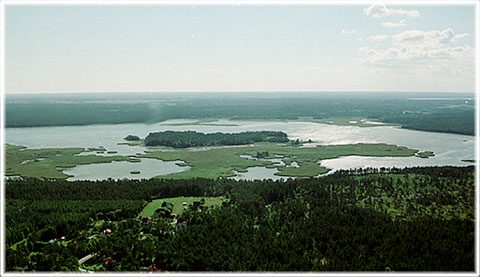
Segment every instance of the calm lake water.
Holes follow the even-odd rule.
[[[317,145],[331,145],[361,143],[381,143],[394,144],[424,151],[433,151],[436,156],[425,159],[414,157],[395,158],[391,157],[366,157],[352,156],[320,161],[320,165],[334,169],[341,169],[365,167],[392,167],[447,165],[465,166],[472,164],[460,161],[475,159],[475,137],[462,135],[416,131],[387,126],[368,127],[342,126],[305,122],[263,121],[233,121],[221,120],[210,123],[214,125],[189,125],[173,126],[168,124],[181,124],[196,121],[190,120],[172,120],[167,122],[152,124],[129,124],[21,128],[5,128],[5,141],[12,144],[23,145],[31,148],[96,147],[103,146],[110,151],[118,151],[118,153],[105,155],[133,155],[146,151],[173,151],[169,149],[151,149],[139,146],[117,145],[129,134],[145,137],[151,132],[168,130],[177,131],[193,130],[206,133],[223,132],[233,133],[237,132],[266,130],[281,131],[287,133],[290,139],[311,140]],[[136,179],[168,174],[189,169],[177,165],[173,162],[166,162],[148,159],[142,159],[141,163],[117,162],[104,164],[83,165],[64,171],[68,174],[74,175],[73,179],[82,179],[129,178]],[[276,169],[269,169],[256,167],[249,169],[247,173],[238,173],[237,178],[247,179],[280,178],[274,174]],[[129,173],[135,170],[141,171],[140,175]],[[235,124],[238,126],[221,126]]]
[[[178,166],[177,163],[184,163],[181,161],[172,161],[166,162],[155,159],[142,158],[139,162],[131,163],[133,162],[117,162],[97,164],[82,165],[62,171],[66,174],[74,176],[70,177],[66,180],[104,180],[109,178],[120,179],[126,178],[133,179],[148,179],[159,175],[163,175],[184,171],[191,168],[188,166]],[[140,173],[133,174],[132,171],[140,171]]]

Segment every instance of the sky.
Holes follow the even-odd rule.
[[[475,5],[385,5],[377,2],[371,5],[266,5],[204,5],[190,6],[154,5],[150,6],[52,5],[5,5],[5,93],[127,92],[152,91],[388,91],[457,92],[475,92]]]

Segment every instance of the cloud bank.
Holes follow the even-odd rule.
[[[370,16],[374,18],[380,18],[393,15],[404,15],[412,17],[416,17],[420,16],[420,14],[418,10],[408,10],[389,8],[384,4],[374,4],[365,9],[364,7],[364,12],[366,16]]]
[[[407,68],[411,66],[415,67],[424,64],[428,64],[431,62],[470,59],[474,58],[474,49],[469,45],[458,45],[458,42],[463,38],[469,35],[465,33],[461,34],[457,34],[450,28],[442,30],[423,31],[419,30],[407,30],[396,35],[392,36],[392,47],[381,49],[376,49],[366,46],[358,49],[363,55],[359,62],[365,65],[380,67],[395,67],[399,68],[403,67]]]

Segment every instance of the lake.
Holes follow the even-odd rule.
[[[461,161],[475,159],[475,137],[455,134],[426,132],[410,130],[389,126],[364,127],[331,125],[308,122],[288,121],[239,121],[219,120],[203,125],[196,124],[196,120],[171,120],[154,124],[129,124],[73,126],[18,128],[5,128],[5,139],[6,143],[22,145],[32,148],[96,147],[102,146],[111,151],[115,151],[119,153],[101,155],[133,155],[147,151],[182,151],[169,149],[155,149],[139,146],[117,145],[129,134],[143,138],[151,132],[166,131],[182,131],[191,130],[207,133],[221,132],[232,133],[250,131],[261,131],[265,130],[282,131],[288,134],[289,139],[312,140],[314,143],[307,146],[365,143],[381,143],[394,144],[424,151],[433,151],[436,156],[425,159],[414,157],[369,157],[351,156],[319,161],[321,165],[334,170],[365,167],[399,167],[444,165],[465,166],[472,164]],[[176,165],[182,161],[172,162],[165,162],[160,160],[142,159],[141,163],[117,162],[101,164],[82,165],[63,171],[68,174],[73,175],[69,180],[87,179],[92,180],[111,178],[129,178],[133,179],[150,178],[159,175],[164,175],[190,169]],[[248,179],[281,178],[275,175],[276,169],[256,167],[248,169],[247,173],[238,173],[235,179]],[[141,174],[132,174],[129,172],[139,170]],[[190,149],[196,151],[200,149]]]

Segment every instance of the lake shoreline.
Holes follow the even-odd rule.
[[[29,146],[27,152],[17,153],[24,155],[49,149],[75,149],[73,156],[60,158],[69,162],[50,162],[53,157],[33,163],[19,164],[14,167],[30,166],[29,175],[20,174],[26,176],[42,176],[48,178],[72,178],[71,173],[63,173],[64,168],[81,168],[95,160],[100,164],[109,163],[104,172],[112,171],[112,178],[186,178],[203,177],[207,178],[228,177],[247,174],[251,168],[262,167],[263,169],[252,169],[258,173],[263,170],[266,174],[258,178],[273,177],[268,171],[274,168],[278,171],[274,176],[291,177],[309,177],[318,176],[339,168],[344,164],[343,156],[375,156],[375,148],[364,152],[347,152],[331,156],[315,156],[310,154],[321,149],[340,149],[348,147],[366,148],[384,145],[390,145],[396,148],[416,149],[406,156],[418,155],[418,159],[409,160],[414,166],[445,165],[467,165],[461,160],[470,160],[474,157],[467,150],[473,146],[473,141],[467,136],[407,130],[392,126],[378,125],[361,127],[357,126],[337,125],[299,121],[235,121],[235,127],[222,121],[217,121],[210,125],[186,125],[178,120],[173,122],[182,124],[174,126],[134,124],[122,125],[94,125],[79,127],[44,127],[35,129],[27,128],[6,130],[6,141],[12,144]],[[128,134],[143,137],[152,132],[165,130],[180,131],[189,130],[206,133],[240,133],[244,131],[285,131],[290,141],[300,141],[299,145],[287,145],[280,143],[260,143],[249,145],[244,145],[209,147],[196,147],[176,149],[167,147],[145,147],[142,140],[127,143],[124,139]],[[139,158],[157,158],[159,163],[174,161],[184,161],[176,167],[190,166],[190,170],[176,172],[161,171],[157,174],[142,174],[151,171]],[[258,153],[271,153],[267,156],[280,155],[282,159],[286,166],[294,162],[299,166],[294,168],[273,163],[267,160],[259,160],[255,161],[240,157],[240,155],[258,156]],[[365,166],[378,165],[376,161],[389,156],[397,156],[388,151],[371,159],[357,161]],[[405,167],[408,159],[396,158],[393,162],[388,159],[388,164],[399,167]],[[37,174],[34,168],[40,164],[44,167],[36,167],[42,172],[48,169],[53,174],[41,175]],[[7,174],[12,175],[19,173],[7,165]],[[112,167],[118,168],[123,167],[126,173],[122,174]],[[25,160],[34,160],[45,157],[41,155],[37,157],[29,157]],[[329,159],[330,166],[323,166],[324,159]],[[351,168],[355,161],[349,159],[347,166]],[[133,171],[140,171],[141,174],[129,174]],[[457,149],[461,150],[456,154],[450,151]],[[311,156],[298,157],[298,153]],[[366,118],[361,121],[370,124]],[[353,121],[348,123],[356,124],[360,121]],[[311,139],[312,143],[302,143]],[[289,160],[285,157],[296,157]]]
[[[90,126],[115,125],[134,124],[154,125],[157,124],[165,126],[223,126],[230,127],[239,125],[234,123],[228,124],[211,124],[211,122],[225,120],[235,122],[246,122],[244,121],[253,122],[308,122],[322,124],[327,124],[343,126],[374,127],[381,126],[390,126],[410,130],[435,133],[455,134],[475,137],[475,134],[471,134],[449,131],[443,131],[427,130],[416,128],[406,127],[398,123],[380,121],[380,119],[364,117],[337,117],[334,119],[341,119],[341,121],[332,121],[332,123],[328,123],[332,118],[315,119],[314,118],[308,119],[281,119],[283,118],[275,119],[241,119],[219,118],[178,118],[152,122],[144,122],[140,121],[136,122],[106,123],[77,124],[61,125],[46,125],[24,126],[20,127],[14,126],[9,126],[5,125],[5,129],[34,128],[65,127]],[[344,120],[353,120],[359,118],[372,120],[382,123],[381,125],[375,124],[343,123]],[[192,120],[191,122],[179,123],[167,123],[174,120]]]

